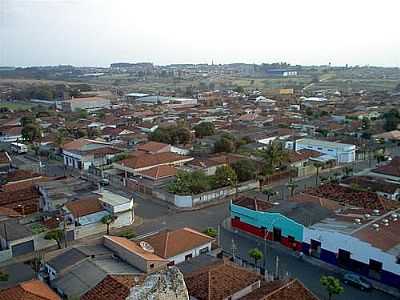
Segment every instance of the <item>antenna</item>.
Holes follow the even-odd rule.
[[[154,248],[148,243],[144,241],[141,241],[140,243],[140,247],[144,250],[151,253],[154,253]]]

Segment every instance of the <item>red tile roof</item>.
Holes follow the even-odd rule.
[[[147,242],[154,248],[155,254],[164,258],[170,258],[200,246],[204,245],[213,241],[214,239],[204,234],[189,228],[183,228],[172,231],[166,230],[150,236],[143,240]]]
[[[161,143],[152,141],[138,146],[137,149],[139,151],[144,151],[150,153],[156,153],[169,151],[169,149],[170,145],[163,143]]]
[[[373,172],[396,177],[400,177],[400,157],[395,157],[390,163],[379,167],[371,171]]]
[[[134,169],[139,169],[152,167],[165,164],[173,164],[183,160],[187,160],[192,158],[187,156],[183,156],[170,152],[165,152],[153,154],[150,154],[137,151],[137,152],[132,153],[130,157],[117,163],[120,165],[123,165],[129,168]]]
[[[318,298],[299,281],[296,279],[290,279],[286,280],[282,280],[269,282],[263,282],[260,287],[249,294],[241,298],[241,300],[318,300]]]
[[[185,280],[190,296],[192,296],[199,300],[220,300],[225,299],[239,291],[259,281],[261,277],[256,273],[224,261],[223,263],[208,266],[197,271],[185,275]]]
[[[130,290],[134,285],[138,283],[141,278],[138,275],[135,282],[135,276],[131,275],[107,275],[104,279],[93,288],[86,293],[81,297],[81,300],[102,300],[106,299],[119,300],[126,300],[130,293]]]
[[[78,218],[104,210],[104,209],[101,204],[101,202],[96,198],[98,197],[94,197],[92,198],[82,199],[68,202],[65,206],[72,213],[74,217]]]
[[[0,291],[0,300],[61,300],[61,298],[43,282],[35,279],[33,280],[21,283],[19,285]]]
[[[177,172],[177,170],[175,167],[167,165],[162,165],[150,169],[144,170],[139,172],[142,176],[150,178],[154,180],[162,179],[165,178],[175,176]]]

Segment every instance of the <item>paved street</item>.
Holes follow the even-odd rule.
[[[335,273],[328,271],[304,261],[300,260],[286,251],[281,251],[271,246],[267,242],[266,252],[264,252],[264,242],[260,239],[255,238],[233,233],[225,229],[221,225],[220,234],[220,242],[223,249],[228,253],[232,254],[232,248],[234,248],[235,256],[239,257],[250,262],[254,262],[248,255],[249,250],[256,247],[261,250],[266,258],[266,264],[268,272],[275,272],[276,268],[276,256],[279,260],[278,267],[280,276],[288,275],[299,279],[311,290],[322,299],[327,299],[324,288],[320,285],[319,280],[322,275],[335,275]],[[344,286],[345,290],[344,293],[333,298],[339,300],[353,300],[378,299],[387,300],[396,298],[392,296],[376,290],[369,292],[364,292],[349,286]],[[257,264],[263,265],[263,260]]]

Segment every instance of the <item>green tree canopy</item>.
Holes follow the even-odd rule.
[[[149,134],[149,138],[150,140],[173,145],[186,144],[190,143],[192,139],[192,134],[188,128],[183,126],[170,126],[172,127],[162,128],[157,128],[154,132]]]
[[[227,153],[231,153],[235,151],[235,142],[231,139],[227,137],[222,137],[218,140],[217,140],[214,146],[214,152],[218,153],[223,152]]]
[[[254,264],[257,265],[257,261],[261,260],[263,257],[263,253],[257,248],[252,248],[254,249],[250,249],[248,253],[249,257],[252,257],[250,258],[254,259]]]
[[[324,286],[328,294],[329,300],[331,300],[333,295],[337,295],[343,292],[344,290],[340,283],[340,280],[332,276],[322,276],[320,280],[321,285]]]
[[[21,132],[23,139],[24,139],[30,142],[37,140],[41,138],[42,133],[41,129],[39,125],[34,123],[30,123],[28,124],[27,124],[23,127]]]
[[[215,176],[215,183],[216,187],[235,186],[237,185],[237,175],[235,171],[229,166],[221,166],[216,169]]]
[[[398,110],[396,109],[391,109],[391,110],[387,112],[383,115],[384,121],[384,126],[383,126],[386,131],[389,131],[396,130],[398,126],[400,123],[400,114]]]
[[[207,136],[213,135],[215,132],[215,127],[213,123],[209,122],[202,122],[194,127],[196,137],[201,138]]]
[[[258,170],[255,161],[248,159],[242,159],[232,164],[231,166],[237,175],[239,183],[240,182],[251,180],[256,178]]]
[[[61,243],[63,239],[64,241],[64,231],[60,229],[55,229],[45,233],[47,234],[43,237],[47,240],[52,240],[56,241],[59,249],[61,249]]]
[[[109,228],[110,230],[110,226],[117,218],[115,216],[109,215],[104,216],[101,220],[101,222],[107,226],[107,235],[111,234],[110,233]]]
[[[288,158],[288,152],[287,150],[283,148],[283,146],[280,142],[274,141],[265,149],[258,152],[258,155],[263,159],[265,166],[264,164],[263,173],[266,174],[273,174],[277,168],[281,167],[283,164],[287,162]]]

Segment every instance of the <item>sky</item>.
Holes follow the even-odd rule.
[[[334,65],[361,65],[400,66],[400,0],[195,0],[0,0],[0,66],[20,66],[69,64],[77,66],[107,66],[114,62],[152,62],[158,65],[177,63],[214,63],[218,64],[238,62],[257,63],[287,62],[292,64],[313,65],[322,65],[330,62]]]

